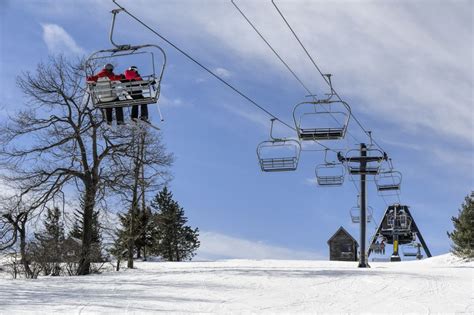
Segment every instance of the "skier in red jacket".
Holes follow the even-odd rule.
[[[139,81],[143,80],[138,72],[138,70],[136,66],[131,66],[124,72],[125,80],[134,81]],[[141,109],[141,113],[140,118],[143,121],[147,122],[148,120],[148,109],[147,104],[140,105]],[[131,118],[135,122],[138,118],[138,105],[135,105],[132,107]],[[143,99],[143,96],[141,91],[135,91],[129,94],[134,99]]]
[[[113,71],[115,67],[109,63],[104,66],[102,70],[95,75],[91,76],[87,78],[87,82],[91,83],[92,82],[97,82],[101,78],[107,78],[111,81],[119,81],[125,77],[122,75],[115,75]],[[117,125],[123,125],[124,123],[123,109],[120,107],[115,107],[115,112],[117,121]],[[112,113],[112,108],[106,108],[106,115],[107,125],[111,125],[113,120]],[[112,102],[118,100],[118,95],[116,99],[109,101]]]
[[[107,77],[112,81],[119,81],[124,78],[123,77],[122,75],[115,75],[113,71],[114,67],[111,63],[104,65],[103,69],[95,75],[91,76],[90,75],[87,79],[88,82],[97,82],[98,79],[103,77]]]

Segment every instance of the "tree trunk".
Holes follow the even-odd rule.
[[[141,173],[144,150],[144,134],[141,134],[141,139],[137,146],[137,149],[134,166],[134,181],[132,191],[132,202],[130,218],[130,237],[128,243],[128,259],[127,268],[133,268],[133,254],[135,247],[135,241],[136,229],[134,226],[135,216],[138,216],[138,212],[139,198],[138,191],[140,183],[140,177]],[[135,141],[135,137],[133,137],[131,141]],[[137,255],[139,255],[139,249]]]
[[[117,260],[116,271],[119,271],[120,269],[121,258],[118,258]]]
[[[141,246],[137,246],[136,248],[137,252],[137,254],[136,258],[139,259],[141,258]]]
[[[96,189],[93,187],[87,187],[84,198],[83,224],[82,243],[82,247],[79,265],[78,270],[78,275],[86,275],[90,273],[91,258],[92,232],[93,212],[95,204],[95,195]]]
[[[30,267],[30,264],[26,247],[26,229],[25,227],[26,219],[24,224],[23,222],[19,223],[23,226],[17,230],[19,230],[20,240],[20,245],[21,261],[24,267],[25,272],[25,276],[28,278],[34,278],[34,275]]]

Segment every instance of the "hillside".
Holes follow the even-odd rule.
[[[392,313],[473,313],[474,262],[462,262],[448,254],[424,260],[395,263],[371,263],[371,269],[357,269],[355,263],[319,261],[265,260],[230,260],[211,262],[189,262],[181,263],[139,262],[136,269],[79,277],[43,277],[37,280],[20,280],[0,279],[0,314],[10,314],[18,312],[75,314],[102,313],[207,312],[216,313],[244,312],[257,313],[349,312]]]

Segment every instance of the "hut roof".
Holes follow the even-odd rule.
[[[350,234],[341,226],[333,235],[327,242],[329,244],[341,231],[348,236],[355,242],[356,246],[358,246],[358,245],[357,241],[353,238],[351,234]]]

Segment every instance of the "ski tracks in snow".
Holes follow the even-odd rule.
[[[431,260],[415,262],[389,263],[371,263],[372,268],[359,269],[355,262],[250,260],[226,260],[228,261],[175,263],[155,262],[136,262],[138,269],[79,277],[47,277],[33,281],[0,279],[0,314],[10,314],[19,312],[34,313],[88,314],[95,313],[136,313],[145,314],[161,312],[170,313],[196,312],[201,313],[293,313],[339,312],[346,313],[468,313],[473,311],[473,266],[451,266],[443,260]]]

